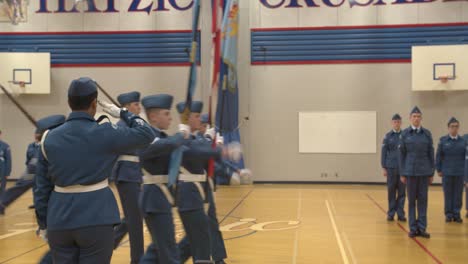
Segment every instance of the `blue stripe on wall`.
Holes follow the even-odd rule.
[[[159,64],[164,65],[182,65],[189,62],[188,50],[191,42],[191,33],[188,31],[178,31],[170,32],[160,31],[154,32],[106,32],[98,33],[94,32],[84,33],[79,32],[63,33],[0,33],[0,52],[51,52],[52,67],[58,65],[63,66],[84,65],[89,66],[105,64],[111,66],[148,64],[155,65]],[[197,60],[200,62],[200,45],[198,46],[199,51]]]
[[[429,26],[425,25],[401,26],[363,27],[333,28],[257,29],[251,31],[251,64],[281,64],[324,63],[362,62],[409,61],[411,57],[411,47],[417,45],[458,44],[468,44],[468,24],[450,24]]]

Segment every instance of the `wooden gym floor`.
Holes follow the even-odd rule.
[[[468,263],[468,221],[462,224],[444,223],[443,206],[443,194],[440,186],[431,186],[429,195],[428,230],[433,237],[428,240],[420,238],[412,239],[407,237],[407,223],[387,222],[385,212],[387,208],[385,186],[336,185],[255,185],[236,187],[220,187],[217,193],[218,214],[229,255],[228,263],[256,264],[265,263],[370,263]],[[31,204],[32,195],[29,191],[7,210],[5,216],[0,217],[0,263],[37,263],[38,259],[48,250],[47,245],[35,236],[36,225],[33,210],[28,210],[27,206]],[[112,263],[119,264],[129,263],[129,244],[127,238],[114,253]],[[177,218],[178,237],[183,235],[180,222]],[[145,240],[149,242],[149,234],[145,231],[146,235]]]

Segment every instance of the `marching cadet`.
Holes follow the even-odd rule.
[[[48,129],[52,128],[61,124],[65,122],[65,116],[61,115],[52,115],[37,121],[37,127],[35,133],[35,142],[29,144],[27,149],[26,156],[26,170],[17,181],[14,186],[6,190],[0,198],[0,214],[4,214],[4,210],[12,203],[16,200],[27,191],[34,186],[34,177],[36,173],[39,154],[40,152],[40,141],[43,133]]]
[[[214,183],[212,179],[208,179],[209,183],[206,187],[207,199],[209,204],[207,213],[208,215],[211,251],[212,258],[216,264],[223,264],[225,259],[227,258],[227,254],[222,234],[219,229],[219,223],[217,218],[215,201],[214,196]],[[208,128],[208,116],[202,114],[198,123],[195,116],[193,122],[188,123],[193,134],[204,142],[205,140],[207,148],[211,146],[212,139],[214,138],[215,130]],[[191,246],[188,238],[186,235],[179,243],[179,247],[182,262],[185,262],[191,255]],[[202,102],[193,102],[197,105],[203,106]],[[222,164],[223,160],[219,160],[216,164]],[[218,142],[223,138],[218,137]],[[201,110],[202,112],[202,109],[195,109],[195,111]],[[194,111],[193,116],[197,115]]]
[[[143,180],[143,189],[140,201],[140,206],[143,212],[147,226],[152,238],[152,242],[148,248],[140,263],[180,264],[179,254],[175,238],[175,230],[172,211],[172,207],[175,205],[172,191],[167,187],[168,180],[169,164],[172,151],[184,144],[185,138],[184,133],[177,133],[173,136],[169,136],[163,131],[169,129],[172,119],[170,110],[172,105],[173,99],[171,95],[164,94],[145,96],[142,101],[148,120],[156,137],[152,144],[145,149],[141,150],[139,154],[141,165],[144,173]]]
[[[216,184],[227,185],[239,185],[241,180],[240,177],[240,169],[235,168],[235,167],[228,163],[228,161],[223,160],[223,161],[215,163],[215,172],[214,170],[215,180]],[[213,138],[215,133],[213,128],[209,130],[208,118],[208,114],[202,114],[201,117],[201,123],[200,134],[203,135],[210,140]],[[217,140],[220,144],[223,139],[218,138]]]
[[[139,163],[139,159],[135,151],[130,151],[120,156],[113,170],[113,174],[112,178],[115,180],[125,218],[122,221],[114,230],[115,241],[114,242],[114,248],[116,248],[127,233],[129,233],[130,246],[131,264],[138,264],[144,252],[143,219],[138,206],[142,179],[142,173]],[[118,102],[132,114],[139,115],[141,111],[140,102],[140,92],[132,92],[121,94],[117,97]],[[117,123],[118,126],[128,127],[125,121],[121,119]]]
[[[220,162],[215,162],[215,181],[217,185],[232,185],[247,184],[251,184],[252,180],[252,172],[248,169],[241,169],[234,164],[230,161],[224,159]],[[204,114],[200,116],[202,125],[201,124],[200,134],[211,140],[214,136],[215,132],[214,128],[209,129],[208,120],[208,114]],[[219,136],[217,138],[217,145],[223,145],[224,141],[223,137]]]
[[[448,122],[448,135],[441,137],[438,146],[436,154],[436,167],[438,175],[442,177],[442,181],[444,194],[444,209],[446,218],[446,222],[454,221],[461,224],[463,221],[460,215],[460,211],[462,206],[462,201],[464,181],[464,172],[466,148],[466,142],[462,137],[458,135],[459,127],[459,121],[453,117]]]
[[[395,213],[398,215],[398,221],[406,221],[404,209],[404,205],[406,197],[406,186],[400,179],[399,161],[398,158],[399,152],[398,148],[401,131],[401,118],[399,114],[395,114],[392,118],[392,130],[386,134],[383,140],[381,155],[381,165],[383,170],[383,174],[387,179],[388,203],[387,221],[393,221]]]
[[[2,195],[5,190],[7,179],[11,173],[11,169],[12,163],[10,146],[5,142],[1,139],[2,132],[0,129],[0,195]],[[0,214],[2,214],[1,210]]]
[[[121,109],[114,105],[106,103],[101,103],[105,112],[116,118],[120,116],[130,127],[119,127],[110,123],[98,124],[94,118],[97,107],[97,85],[92,79],[84,77],[71,82],[68,92],[68,102],[72,111],[67,120],[64,124],[44,134],[41,143],[41,150],[36,177],[35,206],[41,235],[47,234],[48,241],[50,246],[54,263],[110,263],[113,249],[113,225],[120,223],[118,206],[114,196],[108,185],[108,178],[111,173],[112,168],[119,155],[147,146],[154,138],[151,128],[139,117],[128,112],[125,108]]]
[[[420,236],[426,238],[430,238],[430,234],[426,232],[427,222],[428,188],[433,181],[434,169],[434,152],[432,136],[430,131],[421,126],[422,114],[418,107],[414,107],[410,114],[410,120],[411,126],[404,130],[401,134],[399,149],[400,149],[400,165],[401,181],[407,185],[409,214],[409,226],[410,228],[409,237],[413,237]],[[417,217],[416,214],[416,206],[417,208]]]
[[[183,224],[190,247],[190,252],[193,257],[195,263],[212,263],[211,258],[210,222],[204,211],[204,202],[210,199],[210,192],[204,192],[210,188],[205,188],[207,180],[205,169],[207,162],[210,158],[215,158],[218,162],[221,157],[228,157],[235,160],[239,158],[240,154],[240,149],[238,145],[228,145],[227,148],[220,148],[212,149],[210,145],[195,136],[201,125],[200,116],[203,107],[203,103],[199,101],[195,101],[191,103],[188,125],[185,129],[181,123],[181,130],[191,131],[191,140],[186,145],[189,149],[184,152],[183,164],[177,187],[177,201],[179,213]],[[182,114],[185,108],[185,103],[178,103],[177,108],[178,112]],[[185,254],[180,260],[184,262]]]

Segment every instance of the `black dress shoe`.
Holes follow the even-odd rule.
[[[398,217],[398,221],[402,222],[406,222],[407,220],[407,218],[403,216],[404,217]]]
[[[29,207],[28,205],[28,209],[35,209],[35,206],[34,205],[30,205]]]
[[[463,223],[463,221],[459,216],[458,218],[454,218],[453,221],[459,223]]]
[[[418,235],[419,236],[425,238],[430,238],[430,234],[425,231],[421,230],[419,230]]]
[[[452,222],[453,219],[450,217],[446,217],[445,222],[447,223]]]
[[[394,221],[394,217],[393,216],[391,217],[392,216],[387,216],[387,221]]]
[[[414,237],[418,236],[418,232],[416,231],[410,231],[408,234],[408,235],[410,238],[414,238]]]

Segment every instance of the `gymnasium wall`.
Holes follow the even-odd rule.
[[[448,36],[443,42],[464,41],[464,37],[458,38],[454,23],[468,22],[468,3],[438,1],[423,3],[402,3],[406,1],[270,0],[240,0],[239,56],[240,118],[249,116],[249,121],[241,122],[241,136],[244,144],[246,164],[253,170],[257,181],[328,181],[383,182],[379,164],[380,150],[373,154],[298,154],[298,111],[377,111],[377,147],[389,127],[389,119],[394,112],[401,112],[406,127],[408,113],[413,105],[418,104],[424,113],[424,126],[433,131],[435,143],[446,130],[446,121],[452,114],[459,118],[468,134],[467,96],[465,92],[411,92],[411,67],[407,48],[415,42],[411,34],[424,24],[442,24],[447,27]],[[113,2],[116,12],[58,12],[61,0],[47,1],[47,12],[35,12],[44,8],[42,0],[30,1],[28,21],[15,26],[8,23],[0,23],[0,31],[14,38],[21,36],[31,42],[31,34],[59,36],[60,41],[69,41],[68,35],[91,35],[98,30],[118,35],[103,45],[97,44],[95,54],[101,55],[104,45],[116,45],[121,38],[134,39],[132,34],[150,34],[154,40],[144,39],[143,47],[152,55],[151,45],[159,45],[156,39],[163,34],[182,34],[191,28],[191,9],[183,10],[192,0],[157,0],[127,1],[94,0],[99,11],[109,10],[108,3]],[[48,114],[67,113],[66,92],[70,79],[86,75],[96,79],[114,95],[133,89],[140,90],[144,95],[162,92],[173,93],[179,101],[183,99],[187,83],[188,69],[182,50],[184,40],[180,38],[179,47],[168,47],[180,56],[180,61],[169,61],[176,56],[164,56],[166,47],[161,47],[160,55],[143,61],[132,55],[132,41],[122,42],[127,44],[120,55],[112,51],[111,61],[105,61],[110,57],[88,55],[87,61],[73,65],[73,57],[68,61],[71,65],[57,62],[52,66],[52,94],[20,96],[19,100],[38,118]],[[23,172],[26,146],[32,139],[33,127],[5,97],[0,96],[0,126],[4,131],[4,138],[12,146],[14,161],[14,176]],[[210,8],[205,3],[202,8],[201,33],[202,39],[197,97],[206,101],[209,94],[209,80],[208,61],[210,57]],[[369,42],[364,54],[368,57],[348,57],[353,46],[339,47],[340,43],[374,39],[374,34],[389,34],[388,40],[380,43]],[[307,27],[306,40],[324,41],[324,45],[308,43],[301,48],[288,49],[288,32],[302,30]],[[439,32],[433,32],[431,27],[421,27],[427,30],[417,41],[437,38]],[[268,39],[262,43],[254,39],[265,33]],[[316,54],[328,54],[333,53],[314,61]],[[64,1],[66,10],[71,11],[70,1]],[[0,50],[6,38],[0,33]],[[58,59],[69,58],[70,53],[64,52]],[[277,46],[279,40],[280,51],[274,51],[273,46]],[[375,25],[392,25],[388,27],[367,27]],[[149,13],[141,10],[150,5]],[[278,7],[269,9],[264,3]],[[362,56],[362,51],[351,55]],[[92,37],[105,37],[99,33]],[[131,5],[139,1],[137,8]],[[286,39],[286,46],[280,43]]]
[[[43,51],[52,52],[51,95],[22,95],[17,98],[33,116],[38,119],[47,115],[62,113],[68,116],[67,93],[68,85],[72,79],[82,76],[94,77],[115,99],[119,93],[135,90],[140,91],[143,96],[158,93],[169,93],[175,96],[175,102],[184,100],[188,79],[188,56],[185,51],[190,45],[190,34],[192,22],[191,10],[178,10],[171,6],[172,1],[182,8],[191,4],[191,0],[165,1],[163,6],[158,4],[158,0],[153,3],[152,10],[160,9],[149,13],[142,11],[128,11],[132,1],[113,1],[116,12],[105,13],[101,12],[57,12],[60,1],[47,1],[47,10],[51,13],[37,13],[41,8],[41,0],[32,0],[28,9],[28,20],[17,25],[6,22],[0,23],[0,52],[17,51]],[[34,127],[5,96],[0,96],[0,127],[3,131],[3,139],[11,145],[13,157],[13,169],[12,178],[17,178],[24,171],[25,153],[28,144],[33,141]],[[209,95],[204,88],[209,79],[208,71],[202,71],[202,61],[208,61],[210,47],[206,46],[199,57],[200,64],[196,99],[203,99]],[[107,0],[95,0],[96,8],[102,11],[108,9]],[[151,4],[151,1],[141,1],[137,9],[143,9]],[[66,11],[71,11],[73,1],[63,1]],[[209,28],[208,21],[203,15],[200,23],[203,28]],[[203,32],[203,38],[209,40],[211,32]],[[202,12],[211,12],[209,6],[205,5]],[[179,121],[174,109],[174,125]],[[102,94],[99,98],[106,99]]]
[[[330,1],[289,1],[269,0],[262,1],[278,8],[270,8],[258,1],[250,1],[251,51],[252,64],[249,79],[250,107],[249,140],[256,144],[251,146],[249,160],[257,180],[270,181],[320,181],[383,182],[380,166],[380,145],[385,133],[390,130],[390,118],[396,111],[403,115],[404,126],[408,126],[408,114],[413,105],[419,105],[424,115],[423,126],[432,130],[436,145],[440,136],[446,133],[446,122],[452,114],[461,120],[462,130],[468,134],[467,94],[463,92],[411,92],[411,45],[418,45],[442,43],[457,43],[466,41],[467,25],[449,24],[468,21],[468,4],[460,2],[441,2],[400,4],[402,1],[332,1],[334,5],[342,4],[338,7],[330,7]],[[298,111],[377,111],[377,154],[299,154],[298,149]],[[425,24],[442,24],[440,31]],[[366,6],[358,6],[356,2],[371,3]],[[297,31],[303,35],[297,38]]]

